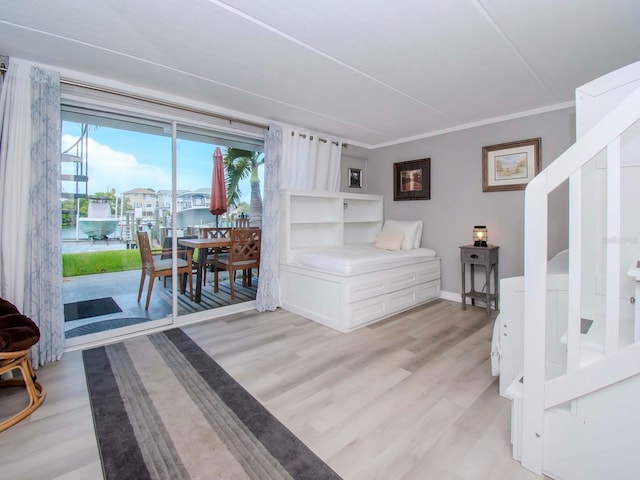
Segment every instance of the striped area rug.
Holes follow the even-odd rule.
[[[161,333],[129,339],[119,343],[84,351],[83,356],[91,404],[105,479],[185,479],[192,478],[233,480],[302,479],[328,480],[341,478],[300,441],[180,329],[173,329]]]

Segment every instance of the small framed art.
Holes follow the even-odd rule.
[[[407,200],[430,200],[430,158],[423,159],[394,163],[394,201]]]
[[[530,139],[482,147],[482,160],[483,192],[521,190],[525,189],[527,184],[539,173],[541,163],[540,156],[541,138]]]
[[[362,169],[348,168],[348,186],[351,188],[362,188],[363,184],[362,179]]]

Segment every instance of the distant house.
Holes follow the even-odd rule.
[[[137,188],[122,193],[125,200],[125,206],[128,202],[129,206],[134,209],[136,219],[140,219],[143,223],[148,222],[152,222],[155,220],[155,216],[158,194],[153,189],[143,188]]]

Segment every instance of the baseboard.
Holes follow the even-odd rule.
[[[456,302],[461,304],[461,294],[457,292],[441,291],[440,298]],[[481,299],[476,299],[476,306],[481,306],[485,304]],[[467,305],[471,305],[471,298],[467,297],[465,300]],[[491,310],[496,310],[492,303]]]
[[[440,298],[461,303],[461,294],[457,292],[453,292],[445,291],[441,290],[441,293]],[[467,304],[470,304],[470,299],[467,299]]]

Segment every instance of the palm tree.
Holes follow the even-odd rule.
[[[258,175],[258,167],[264,163],[264,153],[240,149],[232,147],[228,147],[223,158],[226,173],[227,205],[236,207],[240,201],[242,193],[239,188],[240,181],[250,175],[251,194],[249,214],[250,218],[250,225],[260,227],[262,220],[262,200],[260,190],[260,183]]]

